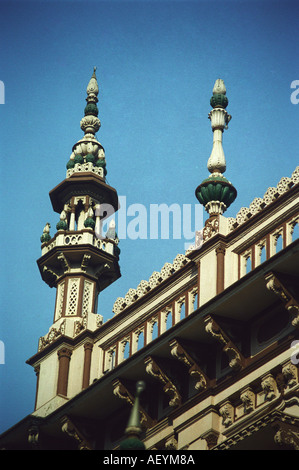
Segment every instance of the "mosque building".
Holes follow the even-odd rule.
[[[46,224],[41,239],[41,257],[36,261],[42,280],[56,291],[55,310],[47,332],[41,332],[36,354],[27,361],[36,374],[36,398],[33,412],[2,434],[0,438],[1,449],[106,450],[131,449],[192,451],[201,450],[272,450],[299,449],[299,386],[298,382],[299,308],[299,167],[266,190],[263,198],[255,198],[248,207],[242,207],[234,217],[225,217],[226,209],[237,200],[237,189],[225,176],[226,166],[222,138],[231,118],[227,111],[228,103],[224,81],[216,80],[210,103],[212,109],[209,114],[213,136],[212,151],[207,165],[209,174],[195,189],[195,197],[204,207],[208,216],[203,228],[197,231],[194,244],[137,285],[115,300],[112,317],[106,321],[97,312],[98,294],[119,278],[121,257],[116,229],[112,219],[107,233],[103,233],[104,222],[119,210],[118,193],[106,180],[107,169],[104,149],[95,136],[101,125],[98,115],[98,85],[95,70],[87,87],[87,101],[80,125],[84,135],[73,147],[67,166],[65,179],[50,191],[50,199],[57,218],[56,233],[52,236],[50,224]]]

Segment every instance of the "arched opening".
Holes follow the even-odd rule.
[[[138,336],[137,350],[139,350],[144,347],[144,335],[143,330]]]
[[[155,321],[152,328],[152,340],[156,339],[158,336],[158,325],[157,321]]]

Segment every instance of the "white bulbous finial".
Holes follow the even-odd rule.
[[[95,70],[96,72],[96,67],[94,67],[93,75],[92,76],[89,82],[86,90],[88,95],[92,94],[97,95],[98,95],[99,89],[96,77]]]
[[[226,94],[226,88],[223,80],[221,79],[217,79],[215,82],[213,90],[213,94]]]

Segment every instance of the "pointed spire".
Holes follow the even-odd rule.
[[[91,171],[97,173],[103,178],[105,177],[107,173],[104,149],[97,139],[95,135],[101,127],[101,123],[98,117],[98,106],[97,108],[99,88],[96,75],[96,67],[94,67],[93,72],[86,89],[87,96],[86,99],[87,103],[84,110],[84,116],[80,122],[80,126],[84,133],[84,137],[77,142],[73,147],[67,166],[67,177],[70,177],[74,172]]]
[[[226,96],[226,88],[223,80],[217,78],[213,90],[213,95],[210,101],[211,106],[213,107],[208,116],[211,121],[211,125],[213,133],[213,145],[211,154],[207,166],[211,175],[198,186],[195,192],[196,196],[200,203],[204,205],[207,212],[212,216],[222,214],[230,205],[235,199],[237,195],[237,191],[234,187],[223,175],[226,170],[226,162],[222,144],[222,138],[224,130],[228,128],[228,124],[232,117],[227,113],[226,108],[228,105],[228,100]]]
[[[81,120],[80,125],[81,129],[85,132],[85,139],[88,135],[88,137],[94,138],[94,134],[98,131],[101,125],[100,121],[97,116],[98,116],[98,110],[97,106],[98,100],[98,95],[99,89],[96,76],[96,67],[94,67],[93,73],[86,90],[87,94],[87,99],[86,97],[87,104],[84,110],[85,117]]]
[[[139,438],[142,430],[141,429],[140,421],[139,400],[140,395],[145,389],[145,383],[142,381],[138,381],[136,385],[136,391],[135,400],[133,405],[128,423],[125,432],[126,438],[120,445],[120,450],[145,450],[145,447],[143,443]]]

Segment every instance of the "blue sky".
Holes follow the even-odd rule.
[[[41,280],[36,262],[40,255],[40,238],[45,222],[51,222],[53,235],[59,216],[53,212],[48,192],[65,178],[66,166],[73,144],[83,136],[80,125],[85,105],[86,87],[95,65],[99,84],[99,116],[102,126],[97,136],[105,149],[109,184],[116,188],[120,196],[126,197],[127,206],[137,203],[149,208],[151,204],[196,204],[195,189],[209,174],[206,165],[212,149],[212,133],[208,116],[213,85],[217,78],[222,78],[226,85],[232,119],[223,140],[227,164],[226,177],[237,187],[238,197],[225,215],[234,217],[242,206],[248,206],[255,197],[262,197],[269,186],[275,186],[282,176],[290,176],[298,163],[299,134],[298,130],[299,106],[291,103],[291,83],[299,78],[297,46],[298,42],[298,3],[285,1],[140,1],[0,1],[0,79],[5,85],[5,104],[0,105],[1,199],[1,299],[0,340],[5,344],[5,364],[0,364],[0,433],[33,411],[35,394],[35,373],[25,361],[37,352],[38,338],[47,333],[53,319],[55,292]],[[184,250],[184,240],[125,239],[120,242],[121,253],[120,262],[122,277],[99,296],[99,311],[107,321],[111,317],[114,300],[133,288]]]

